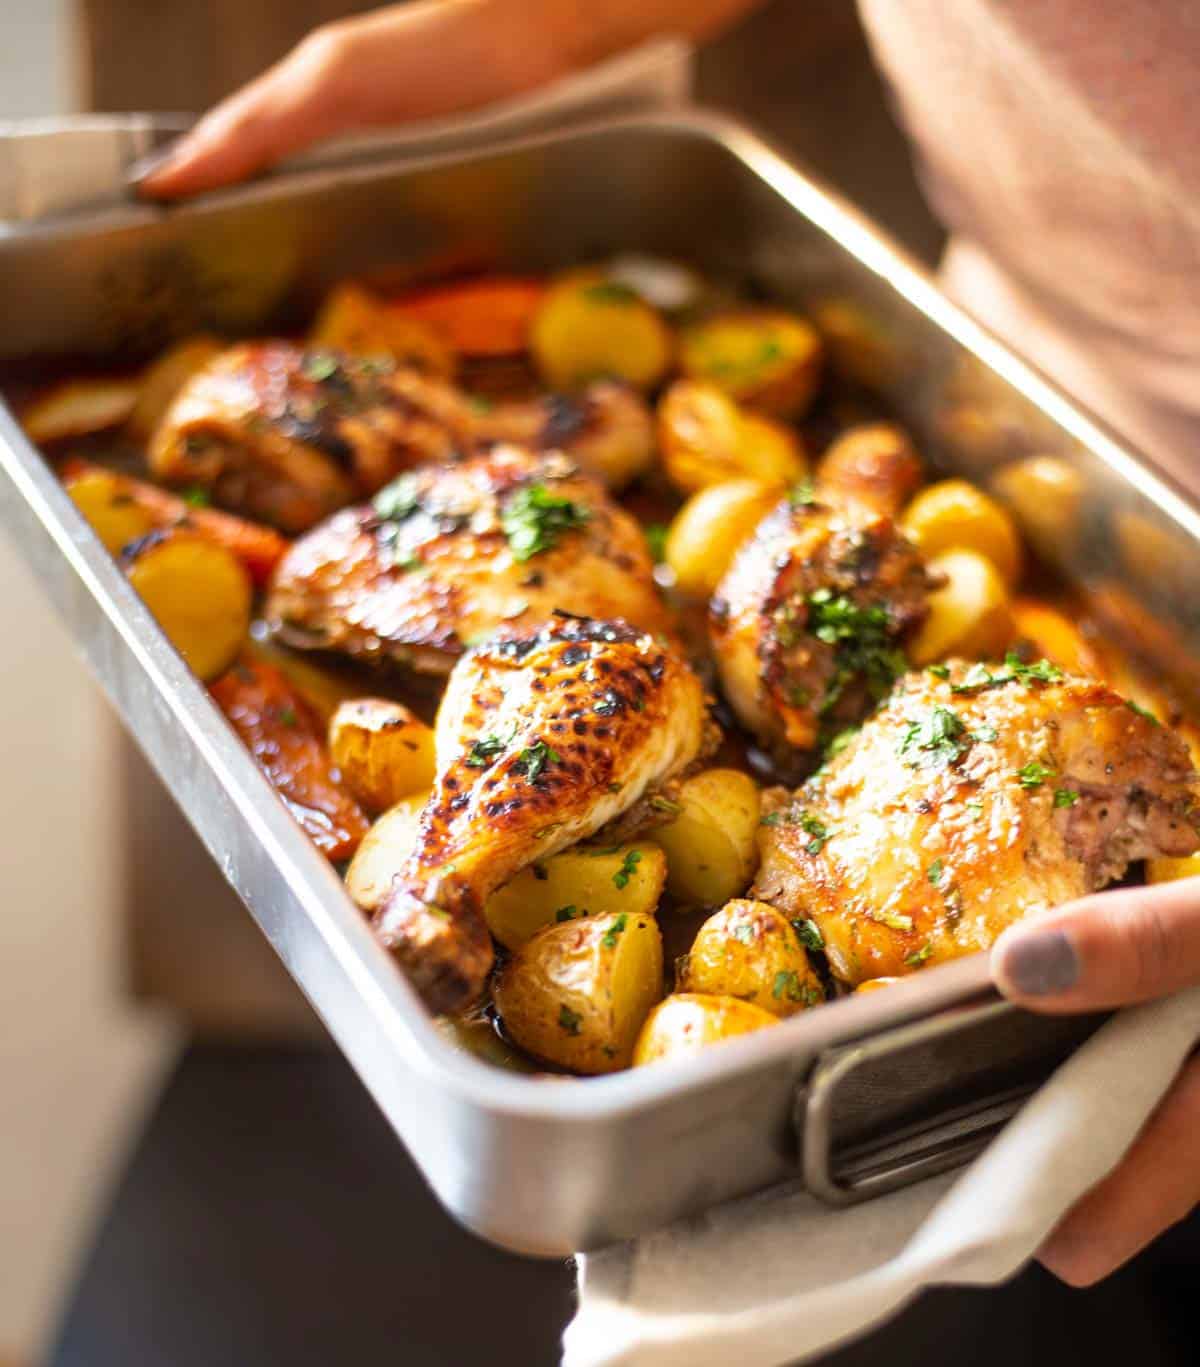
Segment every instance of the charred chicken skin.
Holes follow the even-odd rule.
[[[665,630],[668,618],[652,578],[652,563],[639,525],[609,499],[602,487],[561,454],[537,455],[516,447],[501,447],[453,466],[420,468],[396,481],[365,506],[346,509],[295,543],[276,570],[266,615],[288,644],[335,650],[360,658],[387,659],[427,673],[447,673],[469,644],[486,638],[505,622],[542,623],[557,609],[598,617],[620,617],[647,631]]]
[[[339,508],[378,490],[401,471],[426,462],[449,460],[473,448],[471,409],[463,395],[445,382],[379,358],[345,356],[325,350],[306,350],[280,341],[231,346],[191,378],[178,394],[150,441],[149,456],[152,473],[170,484],[206,487],[216,503],[296,534]]]
[[[1010,923],[1103,887],[1143,856],[1185,856],[1200,847],[1200,785],[1181,738],[1101,684],[1065,675],[1044,661],[1028,666],[1011,656],[1004,665],[956,664],[904,676],[884,705],[838,755],[764,818],[761,866],[752,895],[818,924],[834,974],[849,984],[898,974],[988,947]]]
[[[481,994],[493,959],[492,943],[481,913],[486,898],[520,869],[588,837],[697,759],[709,738],[706,702],[700,681],[679,653],[629,623],[558,615],[547,625],[525,630],[509,628],[463,657],[451,675],[436,723],[437,779],[420,823],[416,845],[374,921],[378,936],[403,964],[432,1010],[451,1011],[468,1005]]]

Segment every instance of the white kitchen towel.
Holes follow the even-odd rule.
[[[327,140],[284,162],[276,173],[395,157],[416,158],[473,150],[501,140],[532,134],[586,119],[673,107],[684,103],[690,95],[692,48],[684,39],[659,38],[547,86],[475,112]],[[111,208],[130,200],[126,176],[131,164],[191,125],[192,116],[176,114],[101,115],[0,122],[0,235],[20,231],[22,226],[65,213]]]
[[[1064,1213],[1121,1160],[1200,1037],[1200,987],[1164,1001],[1124,1011],[1108,1022],[1063,1065],[970,1167],[852,1208],[829,1210],[794,1185],[733,1202],[650,1236],[580,1258],[579,1309],[564,1338],[564,1367],[778,1367],[814,1356],[878,1324],[931,1285],[1002,1283],[1030,1259]]]

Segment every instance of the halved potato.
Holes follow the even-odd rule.
[[[212,336],[201,334],[186,339],[167,349],[143,373],[136,402],[129,416],[128,427],[133,435],[147,441],[159,425],[175,397],[191,377],[206,366],[223,349],[220,340]]]
[[[927,565],[931,575],[945,577],[945,585],[928,595],[929,614],[907,650],[913,665],[922,666],[955,654],[971,659],[995,658],[1002,655],[1012,636],[1013,629],[1007,589],[999,572],[992,561],[972,550],[952,550],[930,560]]]
[[[1200,852],[1186,857],[1176,858],[1159,857],[1146,860],[1146,876],[1149,883],[1155,884],[1175,881],[1200,876]]]
[[[746,308],[715,316],[684,329],[680,339],[680,368],[688,378],[715,384],[742,404],[779,417],[795,417],[806,411],[817,389],[821,374],[823,349],[818,331],[803,318],[779,309]]]
[[[484,914],[494,938],[511,950],[519,949],[546,925],[590,915],[654,914],[666,880],[666,857],[659,846],[642,842],[606,849],[573,848],[525,868],[487,901]]]
[[[900,520],[900,525],[928,561],[948,550],[971,550],[990,560],[1011,588],[1020,578],[1022,551],[1019,533],[1009,513],[994,499],[964,480],[952,479],[933,483],[915,496]]]
[[[671,364],[674,346],[673,334],[660,315],[627,286],[607,279],[602,271],[590,270],[569,273],[552,283],[533,318],[530,334],[531,350],[541,376],[553,387],[569,391],[598,378],[620,378],[641,389],[651,389],[662,379]]]
[[[379,812],[394,806],[400,799],[413,793],[427,791],[432,785],[435,773],[434,731],[400,703],[376,698],[360,698],[340,704],[329,725],[328,740],[332,758],[348,788],[369,812]]]
[[[445,379],[453,378],[457,365],[453,349],[437,331],[421,321],[385,304],[355,283],[346,283],[334,288],[326,298],[309,334],[309,345],[355,356],[386,356],[397,362]]]
[[[392,883],[415,846],[421,814],[429,796],[428,791],[405,796],[375,821],[364,836],[347,869],[345,881],[347,890],[351,898],[361,910],[372,916],[380,908],[391,888]]]
[[[781,488],[799,481],[807,473],[807,462],[799,436],[790,428],[759,415],[743,411],[729,395],[713,384],[684,380],[674,383],[658,403],[658,433],[663,462],[669,478],[681,491],[690,492],[735,479],[749,478]]]
[[[795,928],[786,916],[767,903],[737,898],[704,922],[681,966],[676,983],[680,991],[735,998],[753,1004],[776,1016],[785,1017],[825,1001],[825,992]]]
[[[694,494],[679,511],[668,529],[664,551],[665,562],[674,573],[676,586],[682,593],[706,598],[714,592],[738,549],[783,496],[780,488],[751,480],[735,480],[709,486]]]
[[[654,829],[655,840],[665,851],[668,865],[668,888],[675,897],[690,905],[720,905],[741,894],[749,884],[758,864],[759,789],[752,779],[740,770],[712,767],[682,781],[674,798],[681,811],[671,823]]]
[[[676,993],[666,998],[651,1011],[638,1037],[633,1056],[633,1067],[694,1053],[711,1044],[778,1024],[780,1018],[751,1003],[740,1001],[735,998],[687,993]]]
[[[130,581],[177,650],[198,677],[207,682],[224,672],[236,657],[249,629],[253,589],[246,569],[232,553],[198,533],[180,529],[157,531],[125,547],[120,560]]]
[[[102,467],[88,466],[64,478],[64,487],[107,550],[115,555],[127,545],[144,537],[158,525],[157,521],[122,489],[120,477]]]
[[[572,920],[547,926],[515,952],[496,978],[493,999],[507,1033],[517,1044],[539,1058],[575,1072],[597,1075],[629,1067],[635,1041],[650,1009],[663,993],[663,957],[660,931],[653,916],[621,913]]]
[[[140,381],[135,378],[80,379],[63,382],[46,391],[25,408],[21,415],[21,423],[29,439],[38,444],[47,444],[71,438],[76,438],[117,427],[125,423],[133,411],[140,393]]]

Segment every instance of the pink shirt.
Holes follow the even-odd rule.
[[[972,312],[1170,471],[1200,493],[1200,0],[860,0],[864,22],[914,140],[928,192],[953,235],[943,266],[945,284]]]

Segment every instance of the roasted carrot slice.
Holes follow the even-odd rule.
[[[211,694],[296,820],[318,847],[333,863],[349,859],[366,833],[370,823],[357,803],[341,788],[314,711],[277,668],[245,656],[210,687]]]
[[[207,495],[199,489],[194,496],[180,496],[159,487],[76,458],[65,462],[61,469],[62,482],[111,552],[119,551],[125,542],[119,540],[122,527],[137,527],[128,540],[152,530],[186,523],[194,532],[225,547],[242,562],[258,587],[264,585],[289,543],[274,529],[203,505]]]
[[[544,295],[544,286],[539,281],[518,277],[491,276],[422,290],[397,299],[392,306],[408,317],[422,321],[437,331],[458,352],[466,356],[501,356],[519,353],[527,349],[531,322]]]

